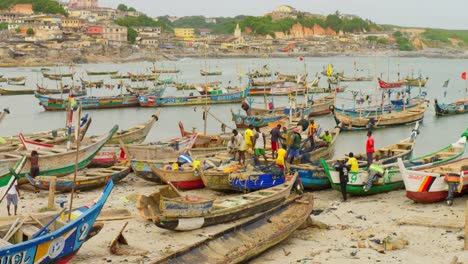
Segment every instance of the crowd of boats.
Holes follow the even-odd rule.
[[[439,146],[432,152],[419,157],[411,157],[420,133],[419,124],[423,119],[429,103],[422,92],[411,98],[411,86],[424,87],[428,79],[420,78],[390,83],[377,80],[383,94],[390,98],[391,92],[403,87],[400,96],[373,107],[364,106],[362,98],[352,97],[358,106],[349,109],[337,108],[336,95],[345,90],[347,86],[333,85],[334,81],[373,81],[366,76],[345,77],[342,73],[334,74],[328,67],[324,74],[328,80],[328,88],[316,87],[321,77],[317,76],[311,84],[303,76],[272,73],[264,69],[249,73],[249,84],[247,88],[219,89],[219,82],[208,85],[185,85],[180,89],[198,89],[200,96],[168,97],[163,96],[165,87],[148,90],[126,87],[129,93],[112,97],[72,97],[75,87],[70,87],[68,99],[47,97],[45,90],[38,89],[34,92],[46,110],[71,110],[78,107],[76,128],[55,128],[47,131],[3,137],[4,143],[0,145],[0,183],[3,188],[2,197],[16,180],[21,184],[29,184],[38,189],[48,190],[52,184],[60,192],[84,191],[104,187],[103,193],[97,201],[89,206],[66,210],[40,219],[12,218],[12,224],[0,227],[0,259],[6,263],[13,259],[23,259],[24,263],[55,262],[71,259],[90,235],[100,228],[94,224],[113,187],[132,172],[138,177],[146,181],[165,185],[152,194],[142,194],[138,197],[136,207],[142,217],[163,229],[186,231],[229,222],[251,216],[248,221],[240,223],[160,259],[156,263],[195,260],[212,263],[241,262],[253,257],[285,239],[309,217],[313,206],[313,196],[305,191],[331,188],[341,191],[340,168],[336,165],[348,160],[347,155],[333,159],[336,142],[342,132],[354,130],[370,130],[415,123],[408,136],[395,143],[375,150],[375,166],[368,166],[365,153],[354,153],[359,165],[358,171],[350,171],[345,191],[352,195],[372,195],[405,188],[408,199],[425,203],[445,200],[451,205],[455,196],[468,191],[468,159],[459,159],[465,152],[468,136],[468,128],[459,135],[453,135],[453,143],[446,146]],[[88,115],[81,117],[82,109],[113,108],[131,106],[154,106],[230,103],[241,102],[239,109],[232,110],[232,119],[239,130],[259,127],[266,135],[279,124],[284,127],[283,136],[287,139],[294,130],[302,133],[300,156],[291,164],[285,162],[285,168],[255,160],[252,153],[248,153],[246,164],[239,164],[236,153],[228,152],[227,147],[232,138],[231,132],[212,135],[185,130],[183,123],[179,122],[180,136],[165,141],[142,143],[159,118],[159,113],[155,113],[146,122],[120,131],[116,125],[103,135],[86,136],[92,117]],[[312,145],[307,134],[311,119],[315,116],[331,114],[336,122],[335,127],[317,129],[316,138],[325,130],[331,133],[331,142]],[[278,107],[255,108],[248,97],[260,94],[266,96],[281,94],[290,96],[289,105]],[[180,191],[205,188],[223,192],[239,192],[238,195],[214,198],[188,196]],[[29,175],[30,167],[27,156],[33,149],[39,153],[41,175],[34,178]],[[467,112],[465,98],[462,112],[459,104],[442,105],[444,115]],[[324,93],[325,97],[298,103],[294,97],[311,93]],[[160,74],[177,71],[154,69],[152,75],[127,76],[157,81]],[[230,121],[220,119],[208,108],[204,108],[204,117],[209,114],[226,127]],[[104,72],[87,72],[88,75],[112,74],[117,79],[118,71]],[[272,156],[270,144],[266,144],[267,157]],[[200,75],[214,75],[223,74],[202,71]],[[266,83],[266,77],[276,76],[276,80]],[[83,81],[83,85],[90,87],[98,84]],[[0,121],[9,113],[5,111],[0,114]],[[51,78],[67,77],[51,75],[44,71]]]

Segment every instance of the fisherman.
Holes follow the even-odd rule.
[[[259,127],[255,127],[256,133],[253,140],[255,148],[255,161],[257,165],[259,162],[259,156],[263,156],[265,161],[265,163],[267,163],[267,159],[265,154],[266,142],[266,138],[264,133],[260,131],[260,129]]]
[[[372,131],[369,130],[367,134],[368,139],[367,140],[366,144],[367,162],[367,168],[371,167],[370,166],[373,162],[373,153],[375,152],[374,147],[374,139],[372,136]]]
[[[287,153],[285,149],[281,148],[279,149],[278,150],[277,157],[275,163],[277,166],[284,170],[285,168],[285,159],[287,155],[286,155]]]
[[[245,99],[243,99],[241,107],[246,113],[247,116],[250,116],[250,112],[249,111],[250,107],[249,106]]]
[[[327,129],[320,137],[321,140],[323,140],[316,145],[319,147],[325,147],[329,146],[332,142],[332,136]]]
[[[346,163],[350,168],[350,172],[358,172],[359,167],[357,159],[354,156],[353,152],[350,152],[349,155],[348,162]]]
[[[238,136],[239,134],[237,130],[235,128],[232,132],[233,134],[231,137],[230,141],[228,143],[227,147],[229,154],[233,154],[234,155],[234,159],[236,158],[236,154],[238,153],[239,144],[240,145],[238,141]]]
[[[299,151],[301,140],[300,129],[297,127],[293,129],[293,133],[292,133],[290,141],[291,141],[288,151],[288,155],[289,163],[292,164],[294,160],[294,158],[298,158],[300,155],[300,151]]]
[[[309,121],[308,134],[308,138],[310,142],[311,147],[312,151],[315,147],[315,140],[314,138],[317,131],[317,124],[315,124],[314,119],[310,118],[310,115],[309,117]]]
[[[8,216],[11,216],[10,209],[10,205],[13,204],[14,208],[14,215],[17,215],[18,201],[19,197],[20,199],[20,194],[19,189],[17,183],[17,179],[15,178],[14,177],[12,185],[8,191],[6,195],[7,203],[7,208]]]
[[[33,179],[34,178],[40,175],[39,162],[39,156],[36,150],[33,150],[29,156],[28,157],[28,158],[30,162],[30,175]],[[39,193],[40,191],[34,185],[35,191],[35,193]]]
[[[344,163],[344,160],[340,160],[337,164],[334,165],[335,171],[336,169],[339,173],[340,183],[341,191],[343,199],[343,203],[347,201],[347,198],[346,187],[349,179],[348,176],[349,167]]]
[[[252,131],[253,127],[252,125],[249,125],[248,129],[244,131],[244,139],[246,146],[246,150],[252,149],[253,151],[253,129]]]
[[[279,139],[281,139],[285,140],[285,139],[281,134],[281,124],[278,124],[277,126],[270,131],[271,138],[271,142],[272,158],[275,159],[275,155],[280,147],[279,144]]]

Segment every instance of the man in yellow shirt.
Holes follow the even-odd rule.
[[[317,124],[315,124],[314,119],[310,119],[309,121],[310,123],[308,129],[308,137],[310,141],[311,148],[314,149],[315,147],[315,142],[314,137],[317,131]]]
[[[286,157],[287,151],[285,149],[281,148],[280,148],[277,153],[277,156],[275,164],[279,166],[282,169],[286,168],[285,167],[285,163],[284,158]]]
[[[252,149],[253,151],[253,126],[251,125],[249,125],[249,127],[244,133],[244,138],[246,146],[246,150]]]
[[[349,154],[349,158],[347,164],[348,165],[350,166],[350,172],[358,172],[359,168],[358,162],[356,158],[355,158],[353,153],[351,151]]]

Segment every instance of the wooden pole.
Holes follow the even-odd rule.
[[[466,201],[465,212],[465,219],[464,236],[465,237],[464,244],[464,250],[468,250],[468,201]]]
[[[48,203],[48,209],[50,210],[54,209],[55,205],[54,206],[55,200],[56,182],[56,177],[51,177],[50,182],[49,188]]]
[[[80,146],[80,139],[79,141],[80,135],[80,128],[79,130],[80,124],[82,107],[80,102],[80,104],[78,108],[77,127],[75,133],[77,140],[75,140],[76,144],[76,148],[75,165],[75,169],[73,181],[72,189],[70,200],[68,216],[68,221],[72,220],[71,219],[71,212],[73,204],[73,200],[75,189],[76,180],[78,169],[79,150]]]

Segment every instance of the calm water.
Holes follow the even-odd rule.
[[[397,58],[375,57],[351,58],[332,57],[328,58],[305,58],[307,72],[312,76],[321,71],[324,65],[332,63],[337,71],[345,70],[345,76],[354,76],[353,62],[357,61],[357,68],[362,70],[357,75],[373,75],[382,76],[384,80],[396,80],[399,68],[402,77],[413,74],[415,78],[421,74],[430,77],[427,87],[423,90],[427,92],[431,103],[421,127],[417,145],[414,154],[419,155],[435,150],[455,141],[468,125],[468,115],[436,118],[432,104],[434,98],[442,98],[445,90],[442,86],[446,80],[450,79],[447,96],[448,101],[465,97],[465,83],[460,77],[461,72],[468,70],[468,60],[431,59],[421,58]],[[232,85],[239,85],[238,74],[243,73],[241,82],[245,85],[247,81],[245,74],[250,69],[259,69],[267,63],[271,70],[292,74],[304,71],[305,65],[296,58],[289,59],[212,59],[207,61],[198,59],[183,59],[177,62],[161,62],[156,64],[158,68],[172,69],[176,68],[182,71],[177,75],[164,75],[160,78],[172,77],[176,80],[191,83],[202,83],[206,81],[221,80],[226,86],[230,80]],[[1,125],[3,135],[8,135],[45,130],[65,126],[65,112],[47,112],[38,104],[38,100],[32,95],[0,96],[0,108],[10,107],[11,114],[7,116]],[[160,120],[151,131],[147,139],[149,141],[163,140],[180,135],[177,124],[179,120],[183,121],[187,130],[196,127],[198,131],[203,131],[203,124],[201,107],[161,108]],[[115,123],[124,129],[147,120],[158,109],[152,108],[129,108],[127,109],[89,110],[84,112],[92,115],[93,123],[88,134],[99,134],[109,130]],[[95,64],[81,65],[74,67],[79,76],[86,80],[97,80],[104,79],[109,83],[117,84],[120,80],[110,80],[109,76],[87,76],[84,70],[101,71],[119,70],[120,74],[133,73],[148,73],[153,66],[149,61],[140,63],[112,64]],[[9,86],[5,83],[1,84],[3,88],[18,89],[34,89],[36,82],[51,88],[57,88],[57,81],[42,80],[39,68],[0,68],[0,73],[7,77],[20,76],[28,76],[25,88]],[[365,152],[365,132],[347,132],[339,137],[335,155],[339,156],[352,151],[356,153]],[[411,131],[412,125],[375,131],[374,135],[377,147],[388,145],[408,136]],[[358,91],[370,95],[376,101],[380,98],[376,82],[349,83],[349,90]],[[231,126],[235,126],[231,120],[230,109],[240,110],[240,104],[211,106],[211,112]],[[224,75],[206,78],[199,75],[199,71],[205,64],[212,70],[222,70]],[[332,128],[335,124],[331,116],[316,117],[316,122],[324,128]],[[338,106],[352,106],[352,94],[347,92],[339,95]],[[220,123],[209,116],[208,132],[212,134],[221,132]],[[97,95],[111,95],[121,93],[116,89],[94,89],[88,94]],[[193,91],[177,91],[173,88],[167,88],[166,95],[187,94]],[[51,68],[53,73],[66,73],[71,71],[68,66]],[[276,107],[287,103],[287,97],[274,97]],[[263,97],[255,97],[255,103],[259,106],[263,105]],[[325,78],[322,78],[320,86],[326,86]],[[70,83],[71,79],[64,79],[63,83]],[[419,91],[415,87],[413,95]]]

